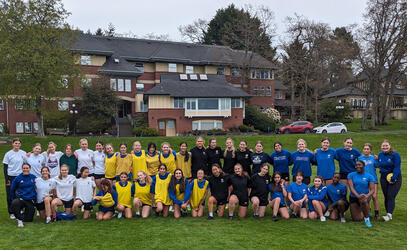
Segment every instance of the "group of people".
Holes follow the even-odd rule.
[[[206,201],[208,209],[208,219],[214,219],[215,214],[221,218],[228,209],[228,218],[232,220],[236,209],[239,217],[245,217],[251,202],[255,220],[265,216],[267,206],[272,207],[272,220],[277,221],[279,217],[286,219],[299,217],[326,221],[326,217],[346,223],[345,214],[349,207],[352,221],[364,221],[367,227],[371,227],[370,217],[379,218],[378,181],[383,191],[386,215],[382,218],[386,221],[392,220],[396,196],[400,189],[402,181],[400,156],[391,146],[389,141],[385,140],[381,145],[381,152],[377,155],[372,155],[372,145],[365,143],[361,152],[353,147],[353,138],[345,138],[343,148],[332,149],[328,138],[321,139],[321,147],[311,152],[302,138],[297,141],[297,151],[291,152],[284,149],[281,142],[274,142],[274,152],[270,154],[263,152],[263,142],[257,141],[253,150],[249,149],[246,141],[242,140],[236,149],[232,139],[228,137],[224,150],[218,146],[215,138],[210,139],[208,147],[204,147],[204,139],[198,136],[195,146],[189,150],[186,142],[180,143],[178,152],[167,142],[163,142],[159,152],[155,143],[150,141],[145,151],[139,141],[134,142],[131,149],[124,143],[120,143],[118,153],[111,144],[104,145],[100,140],[96,143],[95,150],[90,150],[87,139],[81,139],[77,151],[70,144],[66,145],[64,152],[58,151],[56,143],[50,142],[44,153],[39,143],[34,145],[31,152],[21,150],[21,140],[17,138],[13,140],[11,150],[6,153],[3,160],[6,185],[8,210],[11,219],[17,219],[19,227],[24,227],[23,222],[33,221],[36,208],[40,217],[48,224],[65,215],[75,216],[81,208],[85,219],[89,218],[95,205],[99,203],[96,220],[109,220],[115,216],[129,218],[146,218],[153,212],[155,216],[168,217],[171,210],[175,218],[186,217],[189,211],[193,217],[203,217]],[[317,165],[317,173],[311,185],[312,166]],[[339,172],[335,172],[335,159],[339,164]],[[380,169],[380,181],[376,173],[376,168]],[[64,212],[57,212],[62,205]],[[373,215],[370,204],[373,199]]]

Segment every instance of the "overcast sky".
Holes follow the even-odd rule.
[[[362,18],[365,8],[366,0],[250,0],[237,0],[233,1],[225,0],[150,0],[146,1],[134,0],[62,0],[66,9],[72,14],[67,21],[75,27],[85,31],[89,29],[93,32],[99,27],[106,29],[109,23],[113,23],[116,28],[116,33],[127,33],[131,32],[139,37],[141,37],[149,33],[154,33],[158,35],[164,34],[168,34],[170,39],[176,41],[180,41],[181,37],[178,31],[178,26],[192,23],[196,19],[200,18],[210,20],[216,13],[217,9],[226,7],[233,2],[238,7],[242,7],[246,4],[250,3],[254,6],[263,5],[267,6],[274,11],[277,28],[277,36],[282,36],[286,28],[284,21],[287,16],[292,16],[296,13],[304,16],[312,20],[328,23],[332,27],[337,27],[346,26],[350,24],[362,24]]]

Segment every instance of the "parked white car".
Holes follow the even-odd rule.
[[[330,123],[326,124],[316,127],[313,129],[314,133],[345,133],[347,132],[347,128],[343,123],[337,122],[332,122],[334,123]]]

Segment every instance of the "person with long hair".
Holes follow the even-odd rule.
[[[243,173],[248,176],[252,176],[251,173],[251,167],[252,163],[251,158],[251,153],[249,149],[248,148],[247,143],[245,140],[241,140],[239,143],[239,147],[236,151],[235,153],[236,155],[236,162],[242,165],[243,169]]]
[[[314,162],[315,164],[315,157],[313,153],[308,150],[307,149],[305,140],[301,139],[300,138],[297,142],[297,151],[293,152],[292,155],[293,168],[292,169],[293,180],[295,180],[296,173],[300,171],[303,173],[303,181],[306,185],[310,184],[311,179],[310,178],[312,174],[312,170],[311,167]]]
[[[189,152],[188,151],[186,142],[181,142],[179,145],[180,150],[177,154],[176,152],[176,167],[182,170],[182,171],[187,179],[190,180],[192,179],[191,164],[192,166],[191,157],[191,153]]]
[[[120,176],[122,172],[126,172],[127,173],[129,178],[131,179],[132,171],[133,158],[132,155],[127,153],[127,144],[123,142],[119,144],[119,153],[117,157],[116,158],[116,174],[115,172],[116,177],[116,181],[120,181]]]
[[[192,178],[196,178],[197,176],[197,172],[199,169],[203,169],[205,173],[206,177],[207,176],[211,173],[209,173],[209,168],[207,164],[208,159],[207,156],[204,145],[205,141],[204,141],[203,137],[197,137],[196,140],[196,146],[190,150],[191,154],[191,164]]]
[[[253,212],[253,216],[256,220],[260,217],[264,217],[267,206],[269,202],[268,195],[269,197],[269,186],[270,182],[269,167],[267,163],[264,163],[259,173],[255,174],[251,177],[251,186],[250,199],[252,203]]]
[[[380,169],[380,175],[381,173],[380,182],[384,197],[384,202],[387,215],[383,216],[384,221],[392,220],[392,215],[394,211],[395,207],[395,200],[398,193],[400,189],[402,184],[401,165],[401,158],[398,152],[394,151],[390,144],[389,140],[384,140],[381,145],[381,151],[378,156],[378,166]]]
[[[224,160],[223,171],[228,174],[233,174],[234,172],[234,167],[236,164],[236,151],[235,149],[233,140],[231,138],[227,138],[226,141],[226,147],[224,151],[222,153],[222,157]]]
[[[338,161],[339,165],[339,172],[341,176],[341,182],[346,185],[348,186],[348,177],[347,179],[348,174],[356,171],[355,164],[359,156],[361,156],[360,151],[352,147],[353,145],[353,139],[349,137],[344,140],[344,147],[336,149],[335,155],[335,159]]]
[[[314,153],[315,155],[315,159],[317,166],[317,175],[322,177],[323,179],[323,185],[328,185],[333,182],[332,181],[333,176],[335,172],[335,149],[331,148],[330,146],[330,142],[329,138],[326,137],[321,140],[321,147],[320,149],[316,149]]]
[[[138,217],[146,218],[149,216],[152,205],[153,196],[152,183],[152,179],[146,172],[140,171],[137,174],[137,178],[133,184],[135,188],[134,197],[133,203],[136,214],[135,218],[140,218]],[[141,215],[140,214],[140,208],[142,208]]]
[[[265,152],[263,152],[263,145],[262,141],[257,141],[255,145],[255,153],[254,151],[251,155],[252,167],[252,175],[254,175],[260,172],[260,170],[264,163],[271,163],[271,160],[269,155]]]
[[[132,201],[132,197],[134,197],[135,190],[135,186],[131,184],[128,180],[128,175],[125,171],[120,174],[119,180],[113,186],[113,190],[117,192],[118,198],[116,208],[117,212],[118,210],[118,214],[117,218],[119,219],[123,216],[123,212],[125,217],[125,218],[129,219],[132,218],[132,206],[133,202]]]
[[[41,172],[42,176],[35,179],[35,185],[37,194],[35,206],[39,212],[40,216],[41,219],[45,220],[45,223],[48,224],[51,222],[51,203],[53,198],[52,196],[52,192],[55,188],[55,183],[53,179],[51,179],[50,174],[48,167],[45,166],[41,168]]]
[[[290,152],[284,149],[282,143],[278,141],[274,142],[274,149],[275,151],[270,155],[271,163],[273,166],[273,173],[278,172],[279,172],[282,179],[286,181],[288,186],[289,180],[290,182],[289,171],[289,166],[292,165],[292,161],[291,154]]]
[[[147,154],[142,148],[140,141],[135,141],[133,144],[133,148],[132,152],[133,158],[133,163],[132,172],[133,180],[137,179],[137,175],[139,171],[147,172],[147,168],[146,155]]]
[[[59,166],[65,165],[69,166],[69,174],[72,175],[76,175],[78,171],[77,169],[78,167],[78,160],[76,156],[74,155],[73,148],[71,144],[67,144],[65,147],[65,149],[64,154],[60,157],[59,162]]]
[[[205,150],[207,160],[206,161],[208,168],[209,168],[215,163],[222,167],[221,162],[222,155],[222,151],[221,147],[217,146],[217,142],[216,138],[211,138],[209,140],[209,144],[208,146]]]
[[[29,164],[23,162],[22,167],[22,173],[15,177],[12,182],[10,188],[10,193],[12,201],[11,204],[11,209],[14,215],[17,217],[18,227],[24,227],[23,222],[32,222],[33,220],[35,210],[34,201],[36,198],[35,180],[36,178],[34,174],[30,174],[31,168]],[[21,211],[24,209],[24,212]]]
[[[325,218],[324,214],[328,206],[328,202],[326,197],[327,193],[327,187],[322,184],[323,180],[322,177],[318,175],[314,177],[314,185],[308,188],[307,194],[308,200],[309,213],[308,216],[309,219],[317,219],[319,215],[321,221],[324,222],[326,221],[326,216]]]
[[[94,152],[91,150],[89,148],[88,140],[84,138],[81,138],[79,142],[80,149],[75,150],[75,153],[74,153],[78,160],[78,165],[77,174],[79,174],[82,167],[87,167],[89,170],[89,176],[94,177],[95,169],[94,162],[95,164],[94,157]]]
[[[169,143],[167,142],[163,142],[161,145],[161,151],[159,155],[160,163],[166,165],[168,170],[171,174],[174,174],[176,167],[176,155],[175,151],[172,151]]]
[[[52,178],[58,177],[60,174],[60,167],[63,165],[60,165],[60,158],[62,157],[63,153],[60,151],[56,151],[57,146],[54,142],[50,141],[47,148],[46,152],[42,153],[45,158],[45,166],[47,166],[50,170],[51,179]]]
[[[229,188],[229,200],[228,204],[229,208],[229,220],[233,219],[234,210],[237,205],[239,206],[238,211],[238,216],[241,218],[245,217],[247,213],[247,209],[249,204],[249,198],[251,187],[251,182],[249,177],[243,174],[243,169],[240,164],[236,164],[234,168],[234,174],[230,176],[228,180]]]
[[[51,205],[52,213],[52,218],[55,222],[56,218],[56,214],[59,206],[64,206],[65,212],[67,214],[71,214],[72,209],[74,201],[74,190],[76,179],[74,175],[69,175],[69,167],[66,165],[62,165],[60,168],[60,173],[58,177],[54,177],[55,184],[56,196],[52,201]]]
[[[270,203],[269,201],[270,206],[273,210],[273,215],[272,220],[275,221],[279,221],[277,216],[279,213],[281,217],[285,219],[289,219],[290,216],[288,210],[286,206],[285,200],[287,196],[287,187],[285,182],[282,176],[283,175],[278,172],[274,172],[272,177],[272,181],[270,185],[269,184],[270,196]]]
[[[333,177],[333,182],[327,186],[327,196],[329,204],[327,212],[326,211],[325,216],[331,218],[329,219],[335,220],[339,218],[342,223],[346,222],[344,214],[349,207],[349,203],[347,199],[347,189],[346,185],[340,182],[340,173],[335,173]]]
[[[83,215],[83,219],[88,219],[90,216],[90,212],[91,214],[92,207],[91,203],[93,198],[96,194],[96,184],[89,175],[89,169],[86,167],[82,167],[79,174],[78,173],[77,178],[75,184],[75,200],[72,208],[73,212],[73,214],[76,214],[78,206],[79,207],[84,207]]]
[[[374,177],[364,171],[365,163],[362,161],[355,162],[356,172],[352,172],[347,175],[349,188],[351,192],[350,195],[350,206],[351,216],[353,221],[361,221],[364,217],[365,224],[368,228],[372,226],[369,218],[369,206],[370,200],[374,192]]]
[[[198,170],[197,173],[197,178],[191,181],[191,200],[190,198],[191,211],[192,217],[202,217],[204,212],[205,205],[205,201],[210,187],[209,185],[209,181],[205,180],[204,170]]]
[[[106,144],[105,147],[105,154],[106,152],[105,161],[105,179],[107,179],[110,183],[112,186],[116,179],[116,163],[119,153],[115,153],[114,149],[112,145],[113,144]],[[103,181],[102,179],[101,183]],[[99,188],[100,190],[102,189],[100,188]]]
[[[146,157],[147,168],[147,172],[150,177],[154,176],[158,174],[159,167],[160,165],[159,152],[156,150],[157,148],[156,144],[153,142],[151,142],[148,144]]]
[[[185,217],[186,217],[187,213],[187,209],[191,195],[191,187],[187,179],[185,178],[181,169],[176,169],[173,174],[169,185],[169,195],[174,205],[174,218]]]
[[[213,210],[215,203],[217,206],[217,213],[218,217],[222,217],[225,210],[225,207],[228,201],[228,190],[229,186],[228,183],[229,175],[224,175],[220,166],[216,163],[211,166],[212,171],[212,175],[210,175],[208,179],[210,187],[210,196],[208,200],[208,210],[209,214],[208,219],[210,220],[214,218],[213,215],[214,210]]]
[[[115,208],[117,204],[118,197],[117,192],[112,189],[112,186],[110,181],[106,179],[102,180],[101,185],[102,189],[97,193],[95,197],[93,197],[92,204],[92,206],[95,206],[99,201],[99,206],[97,215],[96,219],[100,221],[101,220],[110,220],[113,216]]]
[[[41,153],[41,145],[40,143],[36,143],[32,149],[32,153],[28,156],[25,156],[24,158],[24,162],[29,164],[31,167],[31,174],[35,175],[37,178],[41,178],[41,170],[44,165],[45,167],[45,159],[43,155]]]
[[[152,183],[153,189],[154,197],[156,205],[155,215],[157,218],[162,211],[162,213],[163,217],[168,217],[169,212],[169,208],[173,203],[169,195],[169,186],[171,179],[172,175],[171,173],[167,171],[167,166],[164,164],[160,164],[158,172],[158,174],[152,177],[153,181],[153,185]]]
[[[95,145],[95,151],[93,151],[94,161],[94,175],[95,183],[99,190],[100,188],[101,190],[101,182],[105,177],[105,167],[106,155],[104,151],[104,145],[102,141],[97,141]]]
[[[291,218],[297,218],[299,212],[301,218],[305,219],[308,217],[306,207],[307,193],[307,189],[308,189],[307,185],[303,183],[304,175],[302,171],[298,171],[295,176],[295,182],[290,183],[290,184],[287,189],[288,195],[288,199],[290,203],[290,208],[292,211]]]

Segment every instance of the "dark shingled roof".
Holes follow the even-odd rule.
[[[348,87],[343,88],[333,92],[326,95],[322,96],[323,99],[329,98],[338,97],[349,95],[364,96],[367,94],[358,88],[352,86],[348,86]]]
[[[274,86],[275,90],[287,90],[287,88],[281,81],[277,80],[274,81]]]
[[[172,97],[241,97],[249,97],[249,95],[245,92],[240,89],[233,86],[227,82],[224,75],[207,75],[208,81],[200,80],[198,75],[198,80],[190,80],[190,77],[188,75],[188,80],[180,80],[180,74],[161,74],[160,84],[151,89],[144,94],[147,95],[168,95]]]
[[[108,56],[105,63],[104,64],[99,70],[100,73],[104,73],[109,75],[130,76],[138,76],[142,74],[143,72],[138,68],[131,64],[126,60],[123,58],[119,56],[114,55],[112,56]]]
[[[291,106],[291,100],[283,99],[275,99],[274,104],[275,107],[287,107]],[[294,106],[299,107],[297,106],[302,106],[298,103],[294,103]]]
[[[123,58],[129,61],[140,62],[169,62],[196,65],[225,65],[236,66],[241,65],[245,57],[245,51],[235,50],[228,47],[212,45],[206,45],[178,42],[162,41],[141,39],[109,37],[81,34],[80,33],[78,41],[74,45],[72,50],[84,53],[110,56],[114,54]],[[252,68],[267,68],[274,69],[277,67],[262,56],[254,53],[252,60]]]

